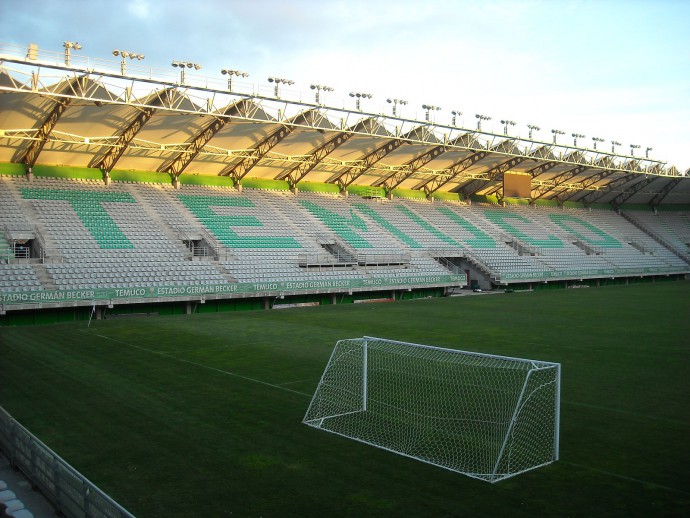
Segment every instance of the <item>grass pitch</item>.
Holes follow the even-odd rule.
[[[138,517],[303,516],[680,516],[690,510],[690,447],[690,282],[667,283],[400,302],[186,316],[94,321],[88,330],[85,322],[34,327],[0,328],[0,404],[49,446]],[[563,363],[560,462],[492,485],[308,427],[300,423],[336,340],[363,335]]]

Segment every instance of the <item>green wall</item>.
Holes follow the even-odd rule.
[[[60,166],[34,165],[32,170],[35,176],[81,179],[101,180],[103,179],[103,175],[100,169],[76,167]]]
[[[162,173],[146,171],[128,170],[116,170],[111,171],[110,176],[113,181],[124,181],[142,183],[156,183],[171,184],[171,177],[166,173]]]
[[[299,191],[307,192],[328,193],[332,193],[336,194],[340,192],[339,188],[336,184],[332,184],[319,182],[308,182],[304,181],[299,183],[298,186]]]
[[[0,175],[25,175],[25,170],[24,165],[19,163],[0,163]]]

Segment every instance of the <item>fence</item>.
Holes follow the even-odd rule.
[[[0,448],[6,455],[14,467],[20,469],[36,489],[40,490],[55,507],[58,513],[69,518],[134,518],[134,516],[123,508],[51,450],[0,407]]]

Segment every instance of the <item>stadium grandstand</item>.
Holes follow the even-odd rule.
[[[277,77],[267,87],[234,83],[229,70],[215,78],[200,76],[190,62],[166,72],[115,59],[93,59],[72,53],[66,44],[64,54],[0,43],[0,325],[145,312],[191,312],[450,295],[463,289],[527,289],[651,281],[659,277],[686,278],[690,270],[690,179],[687,174],[632,147],[628,155],[616,151],[617,143],[565,142],[555,130],[549,141],[511,136],[508,120],[501,135],[482,131],[480,117],[472,128],[434,122],[430,106],[423,121],[367,111],[358,97],[352,107],[328,105],[319,84],[306,94],[282,91]]]

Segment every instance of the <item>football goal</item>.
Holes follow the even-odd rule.
[[[339,340],[335,346],[303,420],[307,425],[486,481],[495,482],[556,461],[559,452],[560,364],[435,347],[371,337]]]

